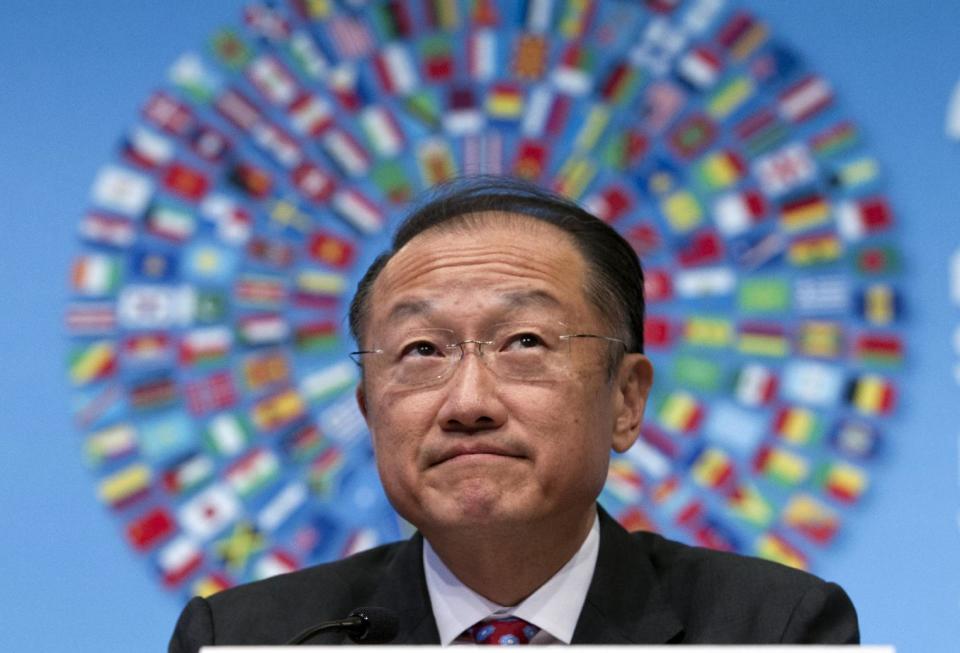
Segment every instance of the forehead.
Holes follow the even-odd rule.
[[[478,214],[427,231],[413,238],[393,256],[375,282],[371,299],[370,326],[417,318],[482,319],[491,314],[518,310],[545,311],[571,319],[582,320],[587,309],[584,291],[586,280],[586,263],[569,235],[557,227],[531,217],[514,214]]]

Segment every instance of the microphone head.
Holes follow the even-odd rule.
[[[392,610],[384,607],[370,606],[355,609],[350,613],[350,617],[359,617],[363,623],[363,627],[349,633],[350,638],[356,643],[367,644],[385,644],[391,642],[397,635],[399,631],[399,616]]]

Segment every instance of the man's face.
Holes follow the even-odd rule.
[[[369,361],[358,398],[372,434],[379,472],[387,493],[398,512],[428,535],[437,529],[530,523],[550,524],[552,519],[574,519],[589,512],[606,478],[610,449],[626,450],[635,440],[650,380],[650,366],[640,354],[627,355],[611,380],[607,363],[613,343],[597,339],[577,339],[569,345],[569,373],[553,379],[519,382],[496,376],[472,344],[444,382],[420,388],[395,383],[385,370],[388,360]],[[458,340],[485,339],[494,326],[506,322],[564,323],[572,333],[611,335],[584,294],[586,264],[567,234],[552,226],[524,216],[494,216],[467,230],[432,230],[415,237],[393,257],[374,284],[365,330],[365,348],[374,348],[402,333],[427,328],[451,329]]]

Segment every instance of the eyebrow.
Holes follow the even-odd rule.
[[[413,317],[429,314],[433,312],[434,302],[427,300],[409,300],[398,303],[392,308],[387,316],[388,321],[397,321]]]
[[[551,308],[562,308],[561,302],[551,294],[542,290],[522,290],[507,292],[500,297],[500,302],[510,309],[525,308],[531,306]],[[433,314],[435,307],[435,302],[428,300],[405,300],[393,306],[387,316],[387,321],[398,321]]]

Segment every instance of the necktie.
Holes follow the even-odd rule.
[[[533,625],[517,617],[508,617],[497,619],[487,619],[479,622],[465,631],[464,638],[477,644],[488,645],[507,645],[528,644],[540,629]]]

